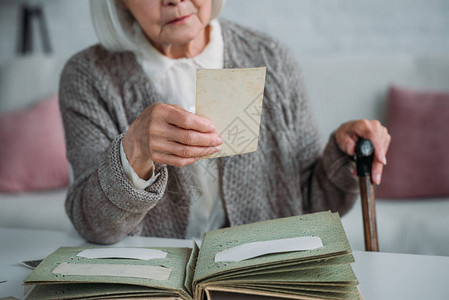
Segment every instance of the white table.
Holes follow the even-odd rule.
[[[352,266],[360,282],[360,290],[365,300],[399,300],[403,299],[412,300],[430,299],[434,300],[449,299],[449,257],[383,253],[371,253],[355,251],[354,256],[356,261]],[[0,285],[0,298],[12,296],[20,299],[23,295],[22,280],[32,271],[17,263],[22,260],[40,259],[46,256],[61,246],[78,246],[89,245],[74,232],[67,233],[65,232],[21,229],[0,228],[0,280],[8,280]],[[152,247],[156,246],[169,247],[191,247],[191,241],[170,239],[135,237],[129,237],[114,246],[119,247]],[[232,299],[267,299],[263,297],[252,297],[235,295]],[[230,299],[229,295],[219,295],[219,299]]]

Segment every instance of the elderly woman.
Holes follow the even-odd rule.
[[[61,77],[60,98],[67,144],[67,154],[74,172],[74,179],[66,198],[66,210],[78,232],[88,241],[100,243],[114,243],[130,234],[182,238],[199,237],[203,232],[217,228],[329,209],[343,213],[351,207],[357,195],[357,183],[349,155],[354,155],[355,141],[360,137],[371,139],[375,147],[375,159],[373,163],[373,182],[379,183],[390,138],[385,128],[377,121],[360,120],[343,124],[331,135],[322,155],[319,136],[309,107],[296,63],[285,47],[265,34],[216,18],[224,0],[91,0],[92,18],[100,43],[77,54],[67,64]],[[195,115],[195,73],[197,68],[240,68],[266,66],[267,72],[258,151],[237,156],[200,160],[201,156],[219,151],[222,140],[211,121]]]

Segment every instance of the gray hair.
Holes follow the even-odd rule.
[[[142,30],[135,19],[128,10],[123,8],[120,2],[122,0],[90,0],[90,6],[92,22],[98,38],[101,44],[106,48],[113,51],[123,51],[130,50],[132,51],[136,49],[136,45],[133,39],[136,30]],[[211,12],[210,21],[217,18],[224,4],[225,0],[211,0]]]

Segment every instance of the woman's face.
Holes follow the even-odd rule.
[[[193,44],[197,43],[201,41],[206,44],[204,31],[209,21],[211,8],[211,0],[124,0],[124,4],[134,16],[144,31],[155,47],[165,53],[165,49],[173,47],[182,47],[193,42]],[[194,47],[199,47],[199,44]]]

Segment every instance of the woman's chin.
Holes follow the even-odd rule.
[[[188,21],[182,24],[166,24],[162,31],[164,33],[166,42],[170,43],[177,44],[187,43],[194,40],[198,38],[201,32],[204,28],[202,24],[197,20],[195,18],[191,17]]]
[[[167,45],[177,47],[189,47],[193,46],[194,43],[195,45],[195,39],[197,36],[196,34],[192,34],[192,30],[188,30],[184,31],[179,31],[173,34],[169,35],[169,38],[166,39],[164,44]]]

